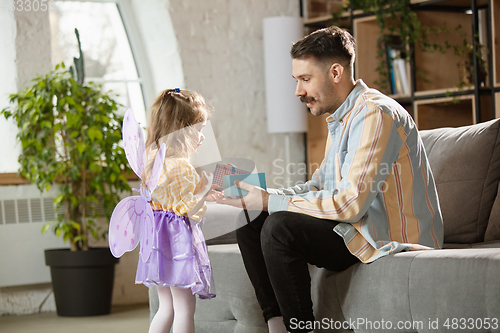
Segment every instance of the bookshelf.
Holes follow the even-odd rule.
[[[357,41],[356,46],[355,79],[360,78],[370,87],[377,89],[397,100],[413,117],[420,130],[444,127],[455,127],[473,124],[500,117],[500,44],[500,0],[411,0],[411,6],[423,26],[442,26],[445,21],[449,33],[428,34],[429,42],[443,45],[447,42],[453,45],[460,45],[465,40],[472,45],[474,35],[478,36],[484,51],[481,57],[486,66],[486,79],[480,80],[480,60],[477,56],[464,65],[465,53],[456,55],[452,49],[447,49],[446,53],[434,52],[423,52],[416,46],[410,50],[405,50],[414,62],[406,62],[406,83],[410,88],[409,93],[392,94],[391,86],[380,82],[379,74],[376,69],[380,62],[376,55],[377,41],[381,34],[374,15],[357,11],[343,14],[340,22],[333,22],[331,14],[327,13],[323,16],[305,21],[305,26],[311,30],[336,24],[350,30]],[[309,115],[308,145],[308,164],[319,164],[323,158],[327,134],[327,130],[323,119]],[[459,85],[460,80],[469,79],[468,83]],[[463,68],[470,68],[473,74],[468,74]],[[461,27],[458,31],[454,30],[457,26]]]

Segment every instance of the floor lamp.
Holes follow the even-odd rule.
[[[285,133],[285,161],[286,187],[290,187],[290,175],[288,171],[290,162],[290,133],[303,133],[307,131],[307,114],[305,105],[294,95],[296,86],[296,82],[292,75],[292,60],[290,54],[291,45],[303,37],[304,31],[302,18],[281,16],[265,18],[263,22],[265,73],[266,95],[267,123],[269,133]]]

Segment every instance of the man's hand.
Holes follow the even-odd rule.
[[[235,181],[234,184],[235,186],[240,188],[249,192],[247,195],[241,198],[218,198],[216,203],[224,204],[248,210],[254,210],[267,211],[268,207],[269,193],[261,188],[245,183],[241,181]]]

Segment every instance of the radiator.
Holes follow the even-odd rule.
[[[52,231],[42,235],[41,230],[45,222],[52,220],[57,216],[53,204],[54,197],[58,194],[55,188],[43,194],[33,185],[20,185],[16,186],[0,186],[0,287],[44,283],[50,282],[50,274],[49,267],[45,266],[44,255],[44,249],[52,248],[69,247],[60,239],[56,238]]]

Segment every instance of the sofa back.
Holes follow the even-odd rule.
[[[500,119],[474,125],[455,128],[443,128],[420,131],[421,136],[427,153],[436,184],[444,223],[444,243],[476,243],[486,241],[500,240],[500,199],[496,196],[499,191],[500,167]]]

